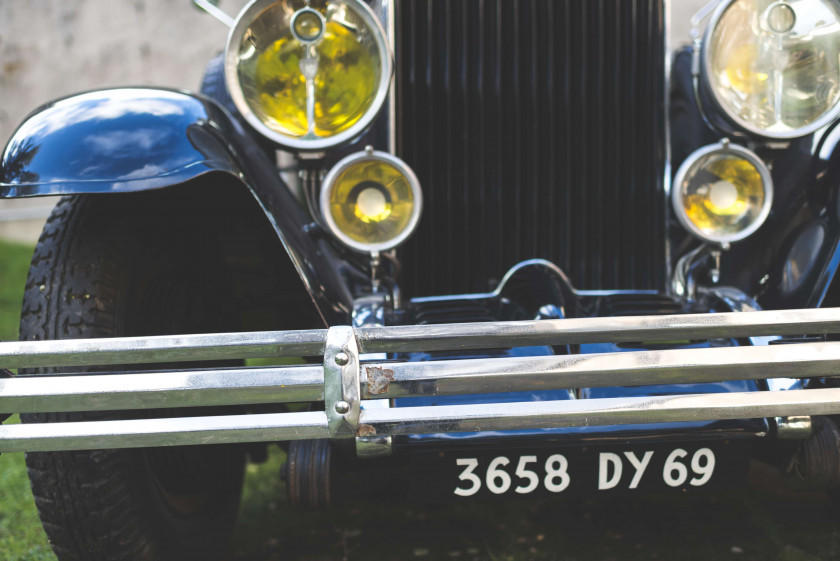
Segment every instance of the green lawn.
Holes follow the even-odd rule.
[[[318,561],[359,560],[426,560],[485,561],[556,560],[572,561],[651,560],[826,561],[840,559],[840,508],[821,495],[794,495],[786,492],[775,471],[759,463],[753,466],[749,488],[700,496],[675,496],[631,497],[618,500],[581,500],[497,502],[444,507],[390,504],[341,504],[327,514],[292,512],[284,506],[284,485],[279,476],[283,453],[275,447],[267,463],[249,466],[240,518],[231,559],[251,561],[296,560]],[[27,481],[22,453],[0,456],[0,561],[38,561],[55,559],[38,520]],[[18,311],[31,248],[0,242],[0,339],[16,338]]]
[[[35,561],[55,559],[35,510],[26,472],[23,454],[5,454],[0,457],[0,558],[4,561]],[[18,321],[24,284],[33,248],[26,246],[0,241],[0,340],[17,340]],[[18,421],[14,418],[9,423]]]
[[[5,242],[0,239],[0,340],[17,340],[19,315],[25,281],[34,247]]]

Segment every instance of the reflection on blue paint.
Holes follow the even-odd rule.
[[[83,192],[87,193],[140,190],[162,186],[161,178],[167,178],[166,184],[189,179],[207,171],[218,170],[233,171],[229,156],[216,146],[194,142],[195,128],[208,127],[210,123],[221,118],[222,111],[208,101],[182,92],[147,88],[125,88],[80,94],[51,103],[30,115],[12,136],[0,162],[0,197],[10,197]]]
[[[449,441],[457,440],[462,441],[493,437],[532,436],[578,439],[582,437],[593,438],[605,436],[671,433],[676,431],[697,430],[742,431],[752,434],[768,430],[764,419],[686,422],[682,423],[659,423],[589,427],[573,427],[550,429],[531,429],[508,431],[488,431],[473,433],[446,433],[408,436],[406,440],[412,442]],[[642,397],[688,394],[741,392],[757,391],[758,387],[753,380],[712,383],[655,385],[634,387],[581,388],[580,399]],[[567,390],[545,390],[528,392],[402,398],[395,400],[395,407],[414,407],[434,405],[457,405],[487,403],[505,403],[535,401],[558,401],[574,399]],[[612,353],[661,349],[682,349],[732,346],[736,343],[728,341],[694,342],[682,344],[661,344],[643,347],[609,343],[581,345],[580,354]],[[503,357],[545,356],[553,354],[549,347],[527,347],[502,350],[479,354],[453,356],[452,352],[445,356],[431,355],[427,353],[413,353],[396,357],[402,360],[417,361]]]

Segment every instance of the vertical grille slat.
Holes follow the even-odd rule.
[[[511,266],[525,259],[542,258],[558,263],[581,289],[663,288],[665,267],[663,202],[664,148],[664,33],[662,0],[398,0],[397,5],[396,70],[398,154],[414,168],[423,186],[425,205],[419,229],[399,252],[404,264],[401,286],[411,296],[483,291],[491,288]]]

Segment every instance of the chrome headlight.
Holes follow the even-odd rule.
[[[328,227],[335,237],[350,247],[363,252],[384,251],[395,247],[408,238],[415,228],[419,220],[422,206],[422,197],[419,182],[411,169],[403,162],[394,156],[368,148],[365,152],[353,154],[340,161],[330,171],[323,182],[320,200],[320,211]]]
[[[712,97],[735,124],[754,134],[773,139],[787,139],[809,134],[833,121],[840,113],[840,13],[836,2],[829,0],[729,0],[723,2],[712,17],[704,40],[703,51],[705,80]]]
[[[744,239],[756,231],[768,217],[772,204],[773,188],[770,172],[760,158],[751,151],[725,142],[707,146],[696,151],[687,158],[676,174],[672,192],[672,203],[676,215],[685,228],[700,239],[711,242],[725,244]]]
[[[225,73],[227,85],[237,109],[257,131],[281,145],[294,150],[324,150],[355,138],[371,123],[386,99],[392,74],[393,62],[384,31],[372,10],[361,0],[253,0],[240,14],[228,37],[225,58]]]

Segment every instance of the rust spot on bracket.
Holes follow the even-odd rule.
[[[356,437],[369,437],[376,436],[376,430],[374,426],[368,425],[360,425],[356,433]]]
[[[366,367],[367,379],[367,390],[369,395],[378,395],[387,393],[389,389],[390,384],[394,379],[394,370],[377,367]]]

